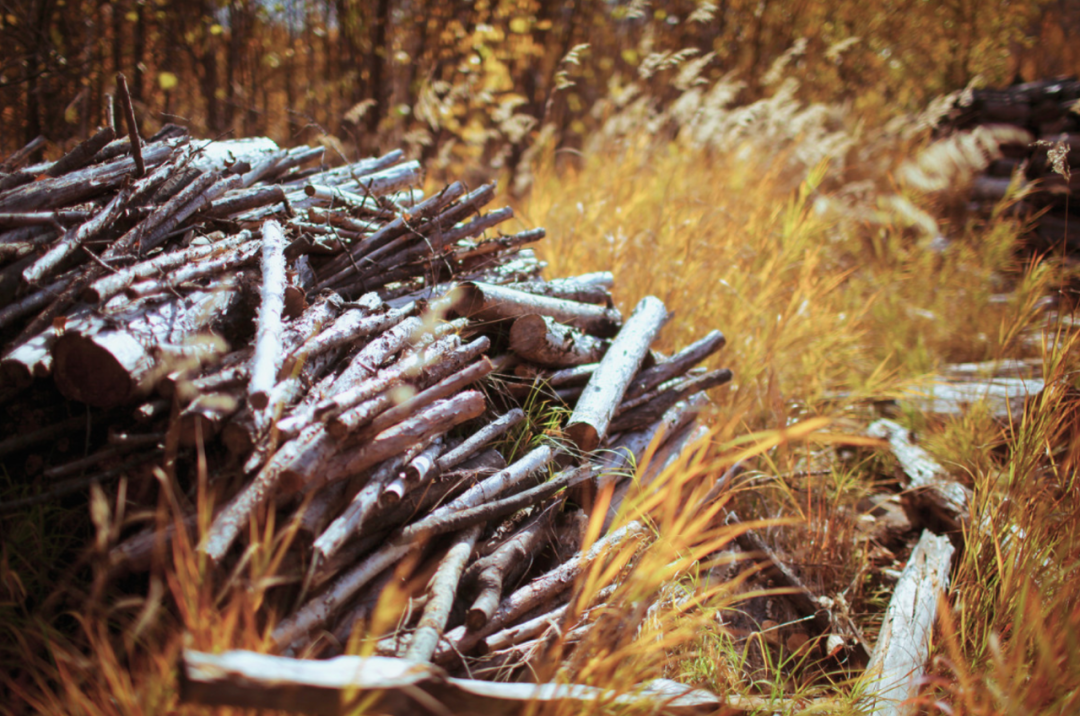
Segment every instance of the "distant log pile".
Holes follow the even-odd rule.
[[[278,535],[296,535],[286,577],[308,597],[272,634],[279,650],[304,648],[318,635],[332,634],[340,647],[367,615],[402,560],[433,560],[434,578],[406,636],[383,650],[416,661],[449,661],[484,648],[513,651],[543,631],[576,577],[611,545],[643,539],[647,525],[633,521],[581,552],[585,513],[600,486],[626,482],[654,438],[669,462],[687,445],[707,390],[730,380],[731,371],[693,368],[725,344],[719,331],[669,357],[650,350],[669,314],[658,298],[646,297],[626,320],[613,306],[607,272],[544,282],[541,263],[526,245],[544,237],[543,229],[491,236],[492,228],[513,217],[509,207],[485,212],[496,187],[453,184],[429,196],[418,190],[421,168],[398,151],[334,168],[318,166],[323,149],[280,150],[266,138],[204,143],[171,126],[147,140],[106,127],[55,162],[26,166],[33,145],[4,161],[0,178],[0,334],[3,343],[1,400],[9,416],[35,416],[0,445],[0,460],[27,465],[23,496],[0,504],[0,514],[18,512],[100,487],[130,511],[154,508],[157,484],[169,485],[176,522],[127,534],[110,552],[115,571],[143,570],[171,553],[167,546],[184,530],[195,538],[199,506],[220,498],[198,547],[222,571],[242,563],[253,523],[276,524]],[[561,407],[567,422],[533,425],[543,400]],[[75,458],[57,446],[79,444]]]
[[[1035,234],[1039,241],[1034,248],[1045,249],[1060,246],[1063,240],[1071,251],[1080,250],[1080,236],[1077,232],[1080,203],[1073,198],[1080,196],[1080,174],[1073,178],[1069,169],[1080,168],[1080,80],[1069,77],[1019,84],[1001,89],[977,89],[961,95],[938,126],[940,133],[973,129],[980,126],[1012,126],[1022,130],[1026,134],[1000,146],[1000,156],[992,160],[984,172],[974,180],[971,190],[971,200],[975,208],[986,212],[1005,196],[1013,177],[1017,174],[1023,182],[1033,183],[1033,190],[1018,209],[1025,214],[1040,212]],[[1056,170],[1054,164],[1055,148],[1064,154]]]

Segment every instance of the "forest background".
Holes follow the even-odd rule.
[[[662,105],[687,88],[671,80],[692,61],[698,72],[687,82],[714,81],[727,74],[743,82],[738,99],[742,104],[765,96],[778,78],[768,72],[778,58],[785,58],[784,76],[798,79],[801,100],[848,103],[871,119],[920,108],[932,97],[972,83],[998,84],[1070,72],[1080,63],[1080,1],[881,0],[870,4],[845,0],[727,0],[718,3],[683,0],[658,3],[597,0],[320,0],[3,0],[0,9],[0,153],[7,153],[44,134],[54,155],[104,121],[106,96],[115,94],[115,73],[126,73],[145,133],[173,120],[206,137],[267,135],[284,145],[321,142],[355,155],[401,145],[427,161],[430,169],[514,170],[544,127],[557,133],[560,146],[577,147],[611,115],[613,100],[627,102],[627,89]]]

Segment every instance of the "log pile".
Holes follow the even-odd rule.
[[[572,587],[585,572],[617,550],[649,539],[646,517],[611,529],[641,459],[654,448],[636,483],[646,485],[708,431],[694,422],[710,390],[731,380],[730,370],[697,367],[725,346],[719,330],[666,357],[651,347],[670,316],[660,299],[645,297],[625,319],[613,306],[611,273],[547,280],[529,244],[544,238],[543,229],[492,235],[514,212],[488,209],[496,187],[452,184],[430,195],[419,190],[421,168],[398,151],[337,167],[325,166],[322,148],[280,149],[267,139],[202,142],[171,125],[144,141],[131,121],[124,137],[117,126],[105,127],[56,161],[29,165],[37,140],[0,163],[0,391],[11,436],[0,441],[0,459],[11,474],[23,473],[20,496],[0,502],[0,518],[51,503],[78,504],[88,490],[105,490],[109,503],[152,517],[155,503],[169,504],[171,523],[127,526],[107,554],[114,576],[169,564],[172,544],[185,533],[218,574],[231,583],[250,558],[254,534],[290,546],[278,578],[292,611],[279,614],[270,644],[280,655],[333,656],[368,627],[385,595],[401,595],[402,572],[424,575],[391,631],[379,633],[376,658],[322,662],[318,672],[280,657],[185,653],[183,687],[192,701],[338,713],[343,690],[374,688],[404,713],[418,696],[490,710],[515,709],[523,698],[587,702],[600,696],[584,687],[496,690],[448,675],[464,663],[478,676],[526,667],[548,653],[554,641],[580,643],[600,619],[574,602]],[[753,597],[723,627],[800,658],[809,652],[866,670],[883,714],[914,693],[908,674],[919,666],[952,553],[944,539],[924,538],[896,595],[885,636],[872,648],[841,604],[814,592],[761,532],[746,524],[731,549],[731,568],[758,565]],[[970,498],[891,424],[879,423],[870,434],[888,440],[909,476],[906,512],[954,535],[966,521]],[[957,128],[1012,117],[1029,131],[1047,134],[1050,96],[1063,108],[1067,92],[1048,85],[1008,91],[1008,102],[984,93],[954,117]],[[651,696],[666,713],[759,709],[763,703],[705,695],[676,685]],[[737,465],[715,482],[704,503],[720,497],[740,470]],[[608,509],[598,529],[588,529],[594,506]],[[387,671],[407,674],[397,694]],[[779,587],[779,608],[759,594]],[[902,639],[908,624],[919,626],[917,638]],[[728,524],[741,521],[732,509],[723,509]],[[1060,131],[1076,129],[1069,113]]]
[[[1070,170],[1080,167],[1080,115],[1077,111],[1080,94],[1080,80],[1069,76],[1014,85],[1000,89],[977,89],[960,93],[936,128],[940,134],[974,130],[979,127],[1013,127],[1020,130],[1013,139],[1000,146],[1000,153],[973,182],[970,194],[972,207],[987,214],[1005,195],[1015,175],[1032,189],[1019,208],[1022,213],[1039,216],[1034,236],[1037,250],[1058,247],[1064,242],[1071,252],[1080,249],[1075,218],[1080,202],[1070,200],[1080,187],[1080,173],[1074,181]],[[1058,154],[1058,167],[1053,165]]]
[[[492,229],[513,216],[509,207],[485,212],[496,187],[452,184],[428,196],[419,190],[420,166],[397,151],[331,169],[320,164],[323,149],[282,150],[265,138],[204,143],[171,126],[144,141],[133,126],[124,138],[108,126],[55,162],[26,166],[32,147],[5,160],[0,177],[0,398],[10,415],[33,414],[38,425],[0,443],[0,459],[28,465],[23,497],[0,503],[0,514],[24,511],[46,502],[76,500],[93,485],[132,511],[153,508],[158,482],[174,490],[174,524],[125,533],[109,555],[115,573],[145,570],[166,557],[179,529],[197,536],[198,508],[218,499],[197,547],[223,575],[242,564],[252,524],[277,525],[277,534],[294,536],[287,578],[304,598],[271,635],[280,652],[340,650],[403,563],[431,564],[434,577],[413,622],[383,651],[417,662],[453,662],[464,654],[518,647],[544,631],[576,577],[610,547],[643,539],[648,526],[634,521],[580,551],[587,513],[601,488],[617,488],[610,510],[616,510],[636,464],[655,440],[670,460],[687,445],[707,390],[731,380],[731,371],[694,368],[725,344],[718,331],[668,357],[650,348],[669,315],[661,301],[647,296],[625,320],[611,300],[612,275],[601,273],[546,281],[539,278],[543,265],[526,245],[545,236],[541,229],[492,236]],[[564,426],[542,425],[545,402],[566,417]],[[76,459],[46,446],[75,442],[85,447]]]

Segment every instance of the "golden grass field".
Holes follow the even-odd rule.
[[[702,587],[700,562],[732,538],[732,530],[685,506],[736,459],[750,467],[731,503],[773,521],[777,541],[795,552],[823,594],[843,594],[857,622],[872,640],[889,595],[867,565],[867,544],[856,537],[859,503],[891,473],[892,463],[862,436],[883,401],[896,401],[898,416],[953,476],[974,489],[977,531],[968,534],[935,635],[921,710],[951,714],[1074,713],[1080,703],[1080,533],[1078,337],[1069,312],[1072,269],[1059,258],[1023,252],[1024,224],[1002,207],[988,218],[950,212],[971,168],[963,152],[938,152],[918,166],[930,138],[865,122],[844,108],[805,105],[783,90],[749,108],[729,109],[721,84],[687,93],[659,118],[634,105],[621,108],[579,153],[541,149],[535,155],[531,192],[514,206],[522,224],[548,228],[540,251],[550,278],[604,269],[615,272],[615,295],[624,313],[644,294],[658,295],[675,314],[657,347],[668,351],[719,328],[729,340],[714,365],[732,367],[736,380],[715,393],[708,442],[624,507],[624,519],[646,510],[657,520],[659,539],[625,571],[630,554],[590,573],[581,587],[580,605],[608,580],[622,580],[612,603],[630,610],[642,631],[602,629],[560,669],[554,662],[538,676],[623,688],[660,675],[721,692],[784,698],[784,712],[854,713],[864,692],[858,680],[806,663],[775,664],[751,681],[740,666],[740,655],[716,626],[716,611],[732,603],[723,586]],[[242,569],[228,583],[215,582],[189,542],[177,540],[172,568],[150,578],[147,597],[117,600],[102,580],[73,586],[37,611],[22,608],[24,595],[47,593],[45,561],[68,548],[52,528],[63,517],[43,508],[19,523],[0,550],[3,661],[20,666],[0,678],[13,700],[0,704],[0,713],[129,714],[202,713],[177,701],[176,666],[180,649],[266,648],[272,626],[253,617],[275,583],[287,545],[254,534]],[[946,363],[1037,358],[1047,387],[1016,421],[1002,423],[976,407],[957,419],[935,420],[905,406]],[[104,500],[92,495],[91,510],[97,537],[79,568],[98,565],[120,525]],[[938,191],[916,181],[914,166],[944,178]],[[662,606],[646,614],[632,609],[648,597]],[[1019,544],[1002,540],[1016,526],[1026,535]],[[397,618],[388,607],[369,633]],[[358,639],[349,649],[362,653],[374,646]]]
[[[1023,254],[1023,222],[1008,217],[1007,202],[990,216],[945,220],[945,209],[963,189],[971,168],[947,141],[935,146],[867,128],[857,135],[822,125],[825,114],[791,101],[763,108],[754,119],[766,132],[728,132],[726,148],[702,147],[684,124],[673,141],[656,141],[641,134],[601,139],[583,155],[541,174],[523,213],[528,221],[547,226],[551,237],[543,252],[553,276],[608,267],[616,273],[616,296],[627,308],[645,293],[660,296],[677,315],[662,337],[669,349],[717,327],[729,338],[718,364],[732,367],[737,378],[717,399],[709,457],[668,477],[675,484],[724,468],[752,433],[759,437],[757,493],[766,492],[770,515],[792,519],[782,530],[805,563],[819,564],[825,594],[843,592],[870,634],[888,596],[874,590],[863,569],[866,547],[853,538],[857,503],[884,474],[871,459],[843,460],[825,442],[861,433],[875,414],[872,401],[918,393],[946,363],[1039,358],[1047,386],[1018,421],[1004,424],[976,408],[956,420],[934,420],[908,409],[901,418],[956,479],[974,488],[977,520],[987,520],[992,528],[969,534],[936,635],[924,709],[949,713],[1070,713],[1077,707],[1076,499],[1077,332],[1068,312],[1069,269],[1054,257]],[[723,639],[701,635],[709,607],[694,617],[663,615],[654,626],[672,648],[659,655],[643,640],[595,662],[598,672],[618,680],[631,653],[642,664],[641,677],[659,670],[721,691],[744,691],[745,680],[723,662]],[[837,684],[806,678],[779,690],[802,697],[836,695]],[[688,560],[713,548],[672,542],[658,547],[657,567],[677,555]],[[844,711],[857,701],[859,685],[843,684],[838,692],[848,695],[811,710]],[[1002,536],[1015,525],[1027,534],[1019,548],[1004,548]],[[694,121],[742,127],[735,111]],[[921,192],[912,187],[930,174],[945,191]],[[827,434],[793,439],[798,425],[814,425]],[[822,467],[825,473],[795,481],[776,478]],[[952,240],[943,252],[930,247],[938,232]],[[1049,310],[1043,296],[1061,299]]]

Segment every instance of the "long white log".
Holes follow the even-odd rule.
[[[543,705],[575,712],[622,704],[630,710],[673,716],[720,712],[732,714],[765,709],[782,710],[795,705],[761,698],[732,696],[722,697],[666,679],[656,679],[635,692],[621,695],[594,687],[570,684],[499,683],[449,677],[440,667],[392,657],[342,656],[327,660],[304,660],[239,651],[212,654],[188,650],[183,655],[179,680],[181,700],[187,703],[267,709],[327,716],[354,713],[359,700],[373,698],[372,708],[375,712],[395,715],[429,713],[432,706],[442,706],[446,713],[498,715],[516,713]]]
[[[930,636],[936,616],[938,599],[947,589],[949,572],[954,549],[948,538],[924,531],[897,584],[891,600],[869,665],[866,670],[867,690],[874,705],[872,712],[875,716],[897,716],[914,713],[918,710],[905,702],[916,695],[928,656]]]
[[[612,417],[649,350],[651,344],[670,316],[659,298],[646,296],[639,303],[614,340],[611,346],[589,380],[565,429],[566,435],[583,452],[588,453],[596,449],[605,436]]]
[[[269,394],[277,381],[277,375],[282,363],[281,336],[286,280],[284,251],[285,237],[280,225],[273,220],[264,222],[262,246],[262,301],[258,319],[258,326],[248,391],[249,401],[253,409],[260,410],[266,407],[269,401]]]

